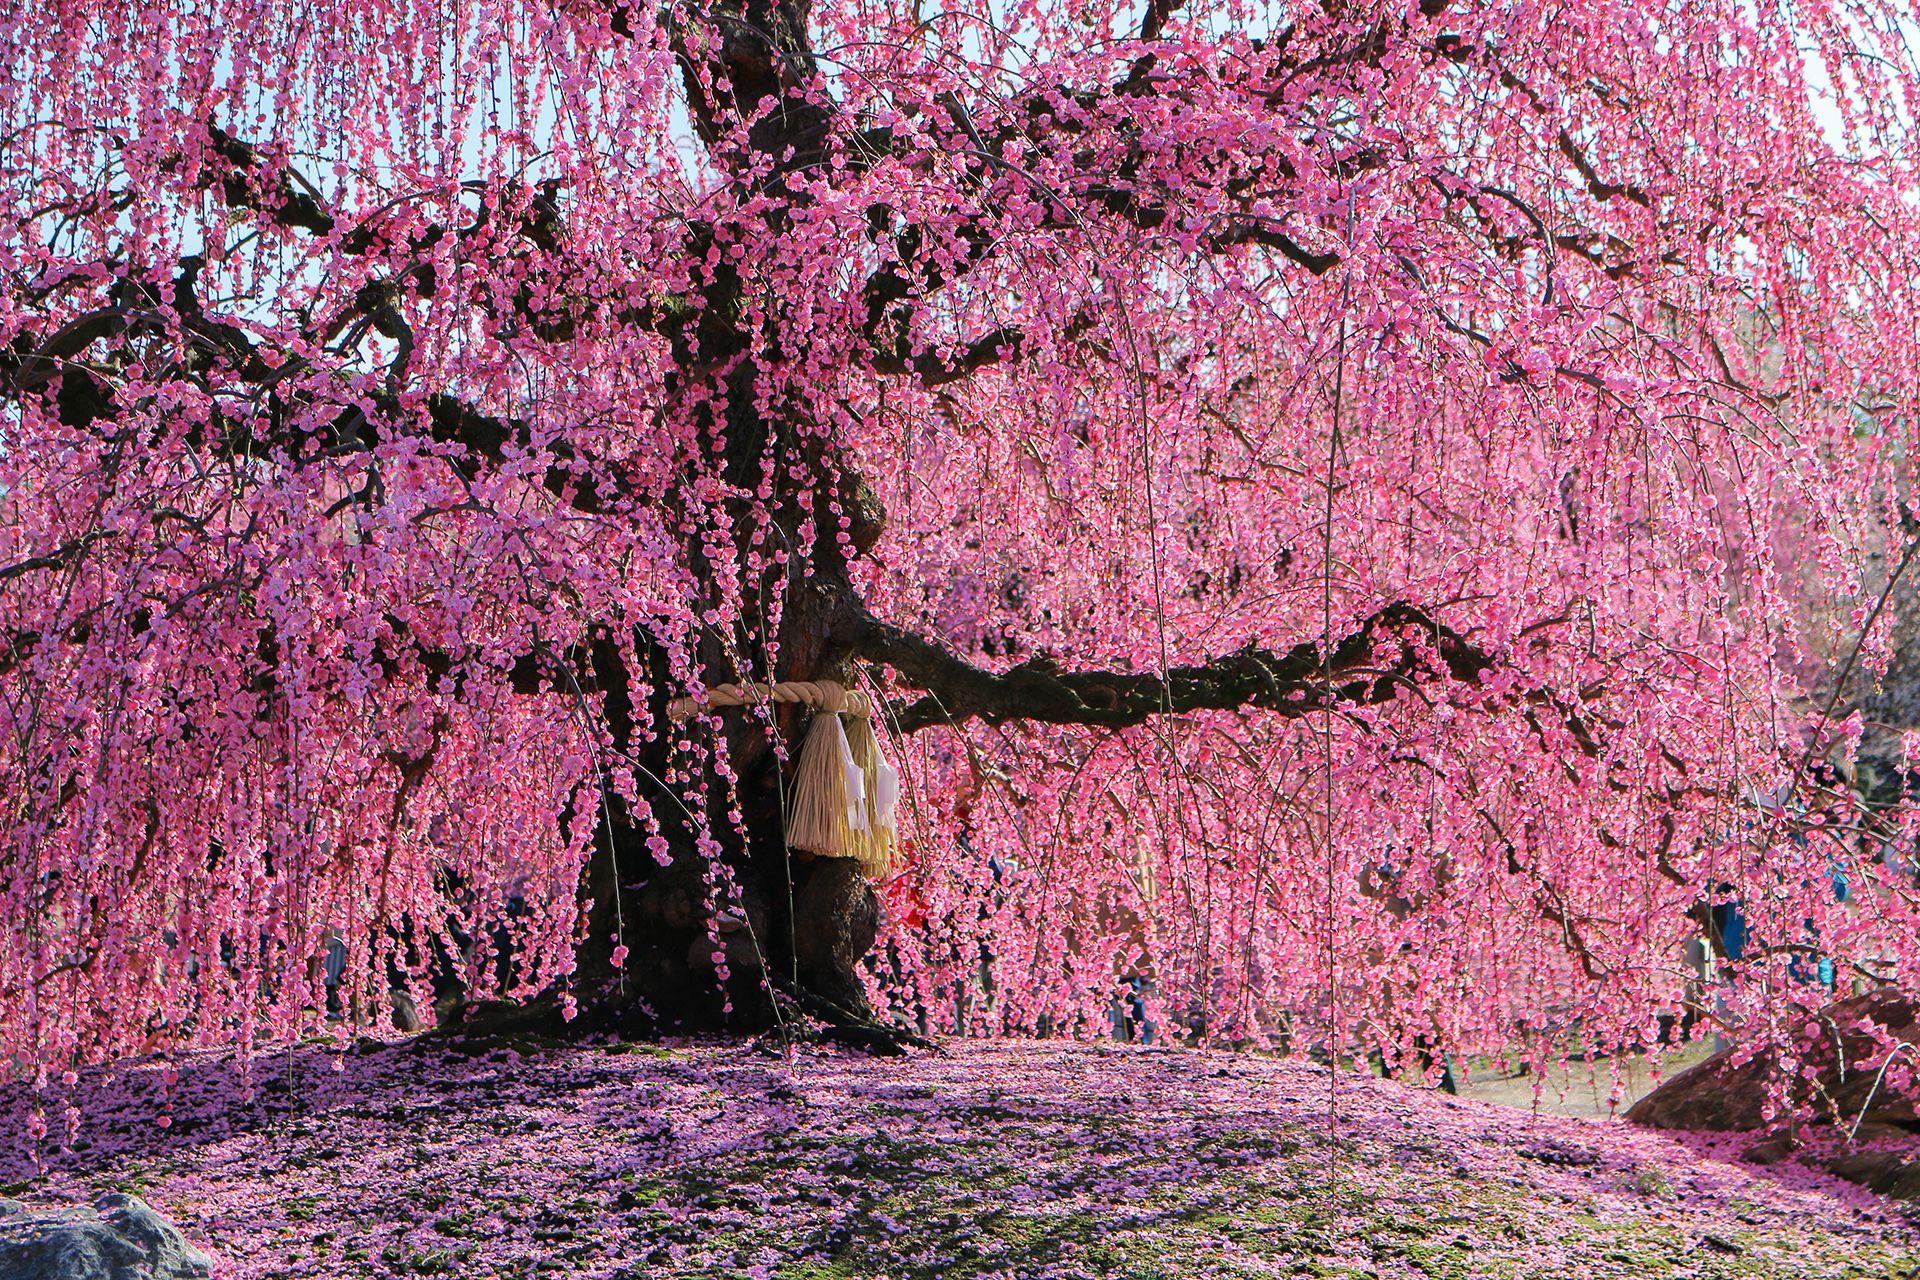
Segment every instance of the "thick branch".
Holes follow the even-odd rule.
[[[1307,640],[1280,654],[1251,646],[1203,664],[1171,667],[1164,676],[1150,672],[1064,672],[1043,661],[1031,661],[1000,674],[975,666],[936,642],[875,619],[867,619],[858,648],[865,656],[887,664],[927,695],[905,707],[890,722],[901,733],[978,718],[992,724],[1015,720],[1111,727],[1135,725],[1155,715],[1258,706],[1292,718],[1331,707],[1372,705],[1390,700],[1399,686],[1428,675],[1472,682],[1493,663],[1489,655],[1412,605],[1396,602],[1371,615],[1324,654],[1319,643]]]
[[[877,351],[871,358],[872,367],[884,374],[916,376],[925,387],[935,388],[961,380],[989,366],[1002,363],[1019,355],[1025,338],[1019,327],[1001,326],[972,341],[950,356],[931,349],[914,354],[903,340],[894,351]]]
[[[1124,80],[1079,92],[1051,84],[1013,98],[989,120],[977,119],[956,96],[941,98],[948,121],[929,120],[934,129],[950,128],[968,171],[967,182],[981,193],[981,210],[971,221],[940,231],[940,244],[966,246],[958,258],[935,258],[924,250],[935,234],[915,223],[891,234],[895,260],[884,265],[866,282],[867,333],[877,341],[880,372],[901,372],[898,357],[886,348],[910,327],[914,306],[993,257],[1004,239],[996,230],[999,203],[991,198],[995,181],[1030,185],[1031,156],[1015,166],[1004,155],[1010,145],[1074,156],[1073,171],[1099,165],[1088,183],[1038,191],[1042,213],[1035,230],[1058,232],[1079,230],[1083,212],[1099,212],[1149,234],[1165,228],[1178,212],[1174,193],[1139,176],[1149,157],[1148,139],[1136,138],[1120,155],[1096,160],[1091,150],[1079,155],[1104,114],[1124,123],[1125,105],[1149,97],[1181,98],[1187,83],[1182,76],[1156,74],[1154,54],[1137,59]],[[1271,197],[1274,182],[1292,183],[1298,176],[1282,156],[1247,164],[1247,157],[1222,150],[1208,158],[1228,206],[1196,243],[1205,253],[1224,253],[1246,245],[1269,248],[1311,275],[1324,275],[1340,263],[1338,252],[1311,249],[1256,203],[1256,195]],[[1369,27],[1364,38],[1328,61],[1298,62],[1285,55],[1292,28],[1271,46],[1277,55],[1259,76],[1223,69],[1223,75],[1282,111],[1286,84],[1311,66],[1375,63],[1388,45],[1389,26],[1385,22]],[[900,151],[889,130],[856,133],[849,160],[856,170]],[[1157,39],[1180,0],[1153,0],[1143,18],[1142,39]],[[1372,154],[1340,160],[1342,167],[1369,168],[1381,161]],[[1431,19],[1447,9],[1449,0],[1424,0],[1421,14]],[[893,210],[878,204],[873,211],[877,230],[889,227]],[[1184,145],[1196,154],[1210,144],[1201,138]],[[972,371],[960,364],[956,377]]]

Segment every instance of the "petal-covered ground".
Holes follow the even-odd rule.
[[[1759,1169],[1706,1142],[1680,1142],[1613,1123],[1540,1116],[1292,1062],[1198,1051],[961,1041],[903,1060],[799,1049],[786,1058],[738,1042],[591,1047],[388,1047],[335,1060],[301,1051],[255,1062],[251,1102],[227,1063],[207,1062],[169,1082],[154,1071],[85,1086],[76,1145],[37,1167],[16,1148],[0,1160],[0,1191],[38,1203],[70,1202],[107,1189],[134,1189],[223,1261],[222,1277],[856,1277],[1727,1277],[1910,1277],[1920,1265],[1920,1229],[1855,1188],[1794,1166]],[[26,1124],[0,1105],[0,1141]]]

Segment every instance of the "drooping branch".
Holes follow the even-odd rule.
[[[1162,140],[1124,124],[1117,133],[1128,142],[1116,154],[1099,156],[1091,143],[1100,121],[1122,124],[1144,99],[1187,102],[1193,79],[1160,69],[1158,56],[1150,52],[1133,61],[1125,78],[1087,89],[1049,83],[1014,96],[988,118],[974,114],[956,95],[943,95],[920,124],[950,137],[949,145],[925,153],[959,158],[966,170],[964,184],[981,197],[978,214],[936,234],[916,223],[894,231],[892,210],[883,203],[872,210],[875,227],[892,243],[892,258],[866,282],[867,332],[878,348],[872,366],[881,373],[918,373],[898,356],[920,303],[997,255],[1000,247],[998,190],[1012,183],[1038,202],[1035,232],[1077,232],[1088,215],[1117,220],[1138,232],[1155,233],[1179,225],[1181,203],[1163,180],[1147,176]],[[1329,246],[1311,247],[1283,211],[1276,214],[1274,196],[1297,186],[1300,175],[1283,155],[1253,157],[1216,147],[1204,136],[1181,144],[1209,172],[1223,203],[1192,243],[1204,253],[1223,254],[1248,245],[1267,249],[1314,277],[1338,267],[1342,255]],[[1253,58],[1221,69],[1221,79],[1274,112],[1288,111],[1287,86],[1304,73],[1342,67],[1357,73],[1378,64],[1403,18],[1368,24],[1358,40],[1309,57],[1295,56],[1291,26],[1271,40],[1252,40]],[[907,158],[892,128],[851,132],[847,166],[860,171],[884,157]],[[1152,0],[1143,16],[1140,39],[1158,41],[1182,0]],[[1037,184],[1035,152],[1062,162],[1064,170],[1088,175],[1059,189]],[[1368,148],[1335,159],[1335,170],[1350,173],[1379,166],[1383,157]],[[985,363],[962,360],[935,370],[937,382],[958,380]],[[1421,20],[1441,18],[1453,0],[1421,0]],[[922,251],[934,239],[964,250],[939,259]],[[1457,48],[1458,40],[1442,35],[1429,45],[1436,53]],[[1009,147],[1018,149],[1019,163],[1009,160]]]
[[[93,543],[112,536],[111,531],[96,530],[67,541],[49,552],[31,556],[0,568],[0,583],[39,571],[66,567],[85,552]]]
[[[866,657],[884,663],[926,694],[889,717],[890,726],[902,733],[979,718],[992,725],[1017,720],[1117,728],[1138,724],[1155,715],[1255,707],[1293,718],[1332,707],[1373,705],[1388,701],[1401,686],[1438,676],[1469,684],[1492,665],[1492,656],[1413,605],[1398,601],[1375,612],[1325,652],[1316,641],[1304,641],[1281,653],[1250,646],[1203,664],[1175,666],[1165,672],[1068,672],[1036,659],[999,674],[971,664],[937,642],[876,619],[865,619],[858,648]]]
[[[38,341],[23,336],[15,351],[0,350],[0,398],[47,395],[66,426],[80,427],[115,418],[122,409],[110,378],[82,358],[97,342],[178,333],[184,340],[184,355],[174,368],[175,376],[211,394],[245,389],[258,409],[250,415],[225,415],[186,436],[195,447],[247,458],[275,456],[297,463],[317,444],[327,458],[344,449],[372,450],[376,438],[364,430],[364,407],[340,406],[330,412],[313,391],[288,382],[288,371],[300,363],[286,352],[268,353],[243,329],[204,311],[195,288],[201,261],[185,258],[162,307],[160,288],[140,281],[120,281],[109,305],[73,320]],[[426,435],[436,443],[461,446],[466,457],[449,459],[454,468],[472,480],[480,462],[501,463],[514,448],[526,448],[536,435],[532,423],[491,414],[445,391],[435,391],[424,398]],[[614,463],[584,458],[564,440],[545,445],[553,460],[540,477],[540,485],[578,511],[598,515],[613,496],[633,494]],[[396,395],[380,391],[363,397],[395,424],[412,416]],[[37,560],[0,571],[10,577],[43,566]]]
[[[200,174],[201,185],[216,187],[229,209],[254,211],[276,225],[323,235],[335,229],[336,220],[320,199],[318,192],[289,165],[274,162],[257,147],[209,122],[207,131],[211,146]]]

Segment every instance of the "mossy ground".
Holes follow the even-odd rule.
[[[1906,1279],[1920,1271],[1919,1239],[1888,1209],[1805,1171],[1762,1170],[1623,1125],[1543,1117],[1355,1077],[1333,1082],[1314,1066],[1210,1053],[969,1042],[904,1062],[807,1051],[788,1060],[725,1044],[598,1048],[500,1045],[475,1053],[396,1049],[265,1072],[250,1103],[224,1094],[219,1064],[159,1092],[132,1078],[82,1100],[82,1142],[38,1172],[15,1166],[15,1192],[50,1201],[132,1185],[223,1259],[229,1277],[761,1277],[767,1280],[946,1280],[950,1277],[1118,1277],[1134,1280],[1281,1276],[1469,1280],[1656,1276],[1692,1280]],[[165,1132],[150,1124],[157,1108],[175,1119]]]

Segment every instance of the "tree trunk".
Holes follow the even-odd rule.
[[[759,719],[730,715],[725,737],[738,774],[745,841],[725,818],[729,798],[716,786],[709,803],[709,827],[722,846],[723,869],[711,866],[697,849],[683,814],[676,824],[671,801],[655,806],[669,841],[669,861],[663,865],[646,846],[647,833],[618,796],[607,796],[581,891],[590,904],[572,978],[550,998],[520,1009],[493,1006],[454,1014],[454,1021],[483,1028],[529,1025],[552,1031],[642,1034],[682,1031],[759,1032],[778,1026],[800,1009],[847,1027],[873,1022],[858,969],[881,924],[880,900],[856,861],[788,850],[784,835],[781,764]],[[616,737],[627,719],[626,681],[609,644],[595,656]],[[797,660],[777,673],[780,679],[846,679],[846,664]],[[806,724],[804,707],[782,706],[778,717],[790,764]],[[667,773],[663,749],[641,751],[640,760],[655,778]],[[577,1009],[563,1017],[561,995],[570,996]],[[795,655],[828,649],[795,645]],[[655,723],[664,722],[664,706],[655,709]],[[616,947],[624,945],[624,961],[615,963]]]
[[[536,1023],[549,1030],[643,1034],[665,1031],[757,1032],[779,1026],[798,1010],[871,1033],[874,1017],[857,969],[879,932],[882,905],[855,860],[817,857],[786,845],[783,794],[809,720],[804,706],[779,705],[774,720],[787,749],[776,754],[763,720],[740,712],[727,715],[723,737],[739,783],[740,828],[726,816],[732,798],[716,779],[707,789],[707,828],[721,844],[723,868],[712,867],[696,847],[692,824],[652,781],[670,776],[670,734],[637,742],[630,676],[618,645],[605,638],[588,654],[579,678],[603,704],[615,748],[643,765],[642,785],[670,845],[665,865],[646,846],[648,832],[619,795],[606,794],[582,893],[590,904],[572,978],[565,986],[578,1011],[562,1019],[560,995],[524,1010],[489,1009],[477,1016],[483,1025]],[[823,533],[805,575],[770,575],[744,598],[783,597],[774,680],[854,682],[853,657],[865,621],[838,541]],[[847,516],[855,554],[871,549],[883,529],[884,512],[858,474],[820,460],[829,481],[776,494],[776,515],[793,541],[804,514],[829,531],[839,528],[826,497]],[[743,416],[730,422],[730,481],[752,491],[745,460],[754,461],[773,424]],[[677,680],[663,653],[641,646],[654,699],[645,718],[662,727]],[[698,656],[709,681],[746,678],[724,647],[711,641]],[[752,404],[751,387],[732,386],[731,402]],[[750,614],[742,623],[748,638],[763,620]]]
[[[727,746],[738,775],[744,842],[724,816],[729,798],[716,786],[709,799],[709,828],[723,844],[724,874],[703,859],[684,824],[669,824],[671,861],[661,866],[622,805],[612,806],[598,833],[585,889],[593,904],[575,988],[601,1024],[610,1019],[627,1028],[763,1030],[779,1022],[789,1001],[854,1022],[872,1017],[856,967],[874,943],[880,920],[879,898],[855,861],[791,851],[785,839],[782,795],[807,722],[804,707],[780,707],[777,725],[787,744],[788,770],[773,750],[762,720],[742,713],[728,716]],[[792,609],[782,634],[780,680],[851,679],[848,661],[836,639],[831,609]],[[624,967],[612,964],[616,939],[628,948]],[[666,775],[664,758],[645,762],[656,778]]]

